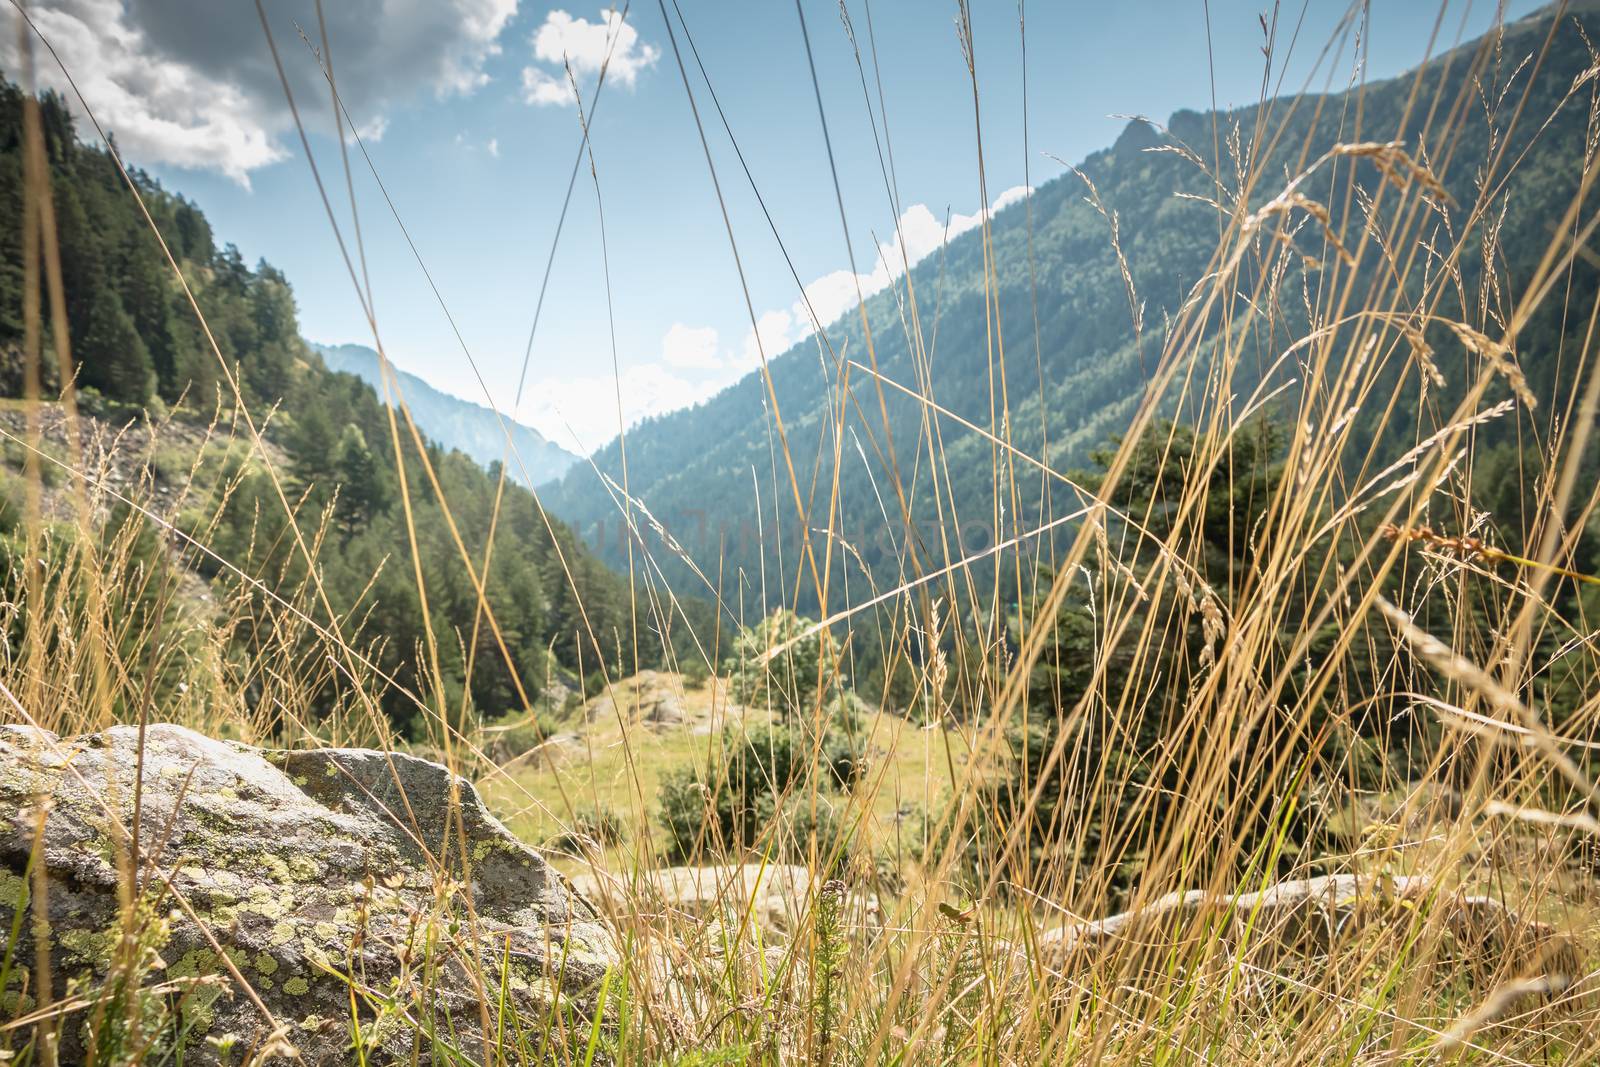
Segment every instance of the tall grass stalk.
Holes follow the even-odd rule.
[[[995,248],[981,223],[992,392],[986,426],[937,402],[931,300],[906,277],[895,291],[916,378],[901,382],[879,368],[863,300],[864,362],[818,339],[830,388],[812,470],[799,459],[763,352],[773,443],[769,477],[751,490],[793,526],[800,558],[780,560],[757,605],[727,598],[694,560],[704,588],[671,590],[653,553],[683,550],[659,538],[631,541],[628,580],[637,618],[665,634],[684,624],[677,596],[718,594],[718,612],[747,625],[813,589],[830,646],[819,673],[847,674],[851,628],[884,634],[886,674],[911,669],[922,717],[950,742],[924,766],[929,805],[915,848],[873,813],[899,783],[872,770],[837,801],[820,758],[778,792],[786,815],[836,804],[849,834],[826,840],[775,817],[749,847],[705,834],[692,857],[707,864],[803,855],[811,875],[792,928],[778,935],[757,920],[757,890],[728,873],[713,922],[652,895],[663,859],[639,718],[616,701],[630,838],[573,850],[623,951],[589,1015],[559,1001],[545,1018],[520,1017],[506,992],[510,948],[472,960],[485,1043],[468,1048],[400,998],[348,974],[352,1057],[367,1063],[377,1026],[413,1026],[434,1062],[875,1064],[1593,1062],[1600,1054],[1593,749],[1600,740],[1600,623],[1552,591],[1593,581],[1569,557],[1600,499],[1582,480],[1600,400],[1592,329],[1570,359],[1571,397],[1533,396],[1515,358],[1519,329],[1560,299],[1597,226],[1589,199],[1600,158],[1572,159],[1578,190],[1531,278],[1506,279],[1496,263],[1498,206],[1519,159],[1482,159],[1479,202],[1452,205],[1439,182],[1459,127],[1484,108],[1504,127],[1545,122],[1517,99],[1427,98],[1419,77],[1407,110],[1425,121],[1427,152],[1346,118],[1336,147],[1284,144],[1307,97],[1260,107],[1255,129],[1223,129],[1202,169],[1219,220],[1216,250],[1170,322],[1147,324],[1119,213],[1087,184],[1118,264],[1146,388],[1097,485],[1087,485],[1016,443]],[[149,416],[122,433],[76,412],[49,183],[30,110],[25,221],[29,395],[21,477],[25,550],[4,621],[25,643],[0,649],[5,718],[71,736],[122,722],[176,721],[213,735],[270,745],[403,747],[377,701],[399,684],[376,667],[356,610],[340,612],[318,575],[329,518],[306,513],[281,475],[282,459],[212,340],[227,384],[204,439],[270,474],[300,568],[273,574],[207,543],[239,473],[210,477],[201,452],[175,495],[156,495],[148,456],[172,429]],[[0,1025],[0,1048],[18,1063],[51,1065],[64,1027],[87,1027],[95,1063],[155,1063],[189,1040],[181,1005],[194,988],[162,977],[155,946],[176,890],[128,841],[118,833],[122,904],[110,978],[84,989],[55,974],[44,929],[17,916],[0,961],[0,997],[22,984],[32,1005]],[[435,758],[484,785],[508,812],[552,806],[486,754],[493,736],[445,686],[421,553],[410,521],[407,553],[424,619],[425,688],[402,694],[426,718]],[[514,673],[488,585],[501,498],[481,547],[456,516],[402,396],[389,392],[402,507],[438,504],[474,603],[469,675],[481,625]],[[896,573],[870,573],[839,530],[840,470],[870,446],[906,523],[917,491],[931,494],[940,529],[924,545],[902,540]],[[1206,560],[1207,507],[1266,415],[1286,426],[1282,471],[1247,534],[1251,550],[1220,570]],[[1539,445],[1521,459],[1538,520],[1516,540],[1483,541],[1473,482],[1480,427],[1511,420]],[[946,443],[978,438],[990,452],[992,549],[964,550]],[[1039,709],[1038,667],[1060,666],[1063,605],[1088,605],[1083,696]],[[62,372],[66,459],[51,456],[38,423],[42,295]],[[659,5],[690,101],[707,99],[737,149],[683,12]],[[589,631],[582,656],[614,695],[642,663],[643,631],[615,640]],[[323,200],[376,346],[383,352],[358,222],[349,240],[326,192]],[[1185,449],[1181,478],[1165,499],[1127,503],[1141,461]],[[1349,875],[1350,899],[1285,911],[1272,891],[1321,875]],[[875,138],[889,139],[875,40],[862,52],[845,12]],[[201,560],[228,573],[236,593],[200,612],[179,588]],[[1536,695],[1557,668],[1588,687],[1553,723]],[[977,124],[985,76],[965,3],[957,18]],[[1429,329],[1454,337],[1469,379],[1442,389]],[[324,67],[354,211],[347,115],[329,58]],[[1035,765],[1013,743],[1042,713],[1058,726]],[[579,840],[579,808],[599,809],[558,777],[557,819]],[[889,434],[887,397],[919,406],[913,440]],[[412,977],[429,1004],[441,975],[430,939]],[[33,917],[42,916],[48,887],[38,851],[25,876]],[[629,531],[648,527],[625,476],[614,499]],[[1460,293],[1462,256],[1487,257],[1483,292]],[[797,715],[820,743],[835,709],[820,699]],[[443,861],[432,931],[458,917]],[[430,856],[466,849],[457,796],[448,840],[425,842]],[[1370,724],[1410,761],[1364,759]],[[1451,59],[1491,78],[1495,42]],[[34,973],[16,979],[12,948],[24,937],[36,943]],[[1594,93],[1576,84],[1564,102],[1600,126]],[[719,198],[725,182],[696,102],[695,118]],[[715,674],[721,631],[694,635]],[[515,679],[531,721],[541,679]],[[1259,165],[1283,150],[1299,163],[1289,175]],[[1354,181],[1358,165],[1381,173],[1373,193]],[[1594,324],[1600,307],[1569,306],[1569,319]],[[65,491],[46,491],[52,464],[66,468]],[[894,853],[892,878],[861,856]],[[1266,337],[1277,362],[1248,369]],[[1278,42],[1265,22],[1268,84]],[[193,315],[205,317],[168,254]]]

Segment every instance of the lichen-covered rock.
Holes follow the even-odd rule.
[[[618,960],[615,943],[592,909],[486,811],[473,787],[440,765],[407,756],[356,750],[274,752],[213,740],[177,726],[153,725],[146,731],[140,804],[138,911],[147,988],[165,984],[179,1024],[163,1040],[184,1042],[183,1063],[217,1062],[215,1039],[236,1035],[235,1057],[277,1033],[308,1063],[353,1063],[352,987],[367,1061],[453,1062],[446,1046],[482,1063],[483,1021],[541,1035],[555,1018],[566,1033],[592,1008],[601,975]],[[41,806],[55,998],[69,980],[90,991],[105,977],[120,937],[119,893],[130,854],[138,731],[128,726],[70,740],[15,726],[0,728],[0,927],[9,932],[18,908],[28,908],[8,989],[0,992],[0,1018],[17,1016],[35,1003],[37,990],[27,988],[35,951],[26,872]],[[83,1012],[63,1026],[61,1063],[73,1062],[83,1039]]]

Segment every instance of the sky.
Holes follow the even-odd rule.
[[[645,0],[626,8],[529,0],[334,0],[323,5],[327,45],[311,0],[43,0],[32,5],[34,20],[125,157],[203,207],[219,239],[284,270],[295,290],[304,334],[313,342],[375,344],[352,273],[369,279],[379,338],[393,363],[456,395],[510,412],[564,446],[585,454],[615,436],[620,425],[703,400],[811,333],[800,284],[824,325],[856,307],[852,257],[867,293],[981,218],[1113,141],[1131,116],[1250,104],[1268,93],[1345,88],[1353,79],[1390,77],[1493,24],[1495,2],[1373,0],[1352,10],[1344,0],[971,1],[972,82],[952,0]],[[531,348],[530,331],[585,122],[590,132]],[[327,55],[347,123],[348,185],[322,55]],[[0,64],[17,70],[15,26],[0,31]],[[63,70],[41,55],[38,80],[65,89]],[[1536,9],[1532,0],[1506,3],[1508,19]],[[703,148],[684,78],[706,132]],[[1273,31],[1272,68],[1262,48]]]

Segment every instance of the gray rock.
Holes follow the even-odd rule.
[[[747,916],[769,934],[791,936],[800,926],[811,905],[815,879],[805,866],[796,865],[750,863],[703,867],[684,866],[644,870],[622,878],[600,870],[577,874],[572,882],[586,897],[626,915],[655,914],[670,911],[706,921],[722,922],[736,929]],[[856,922],[875,927],[881,922],[881,908],[875,896],[867,893],[850,893],[846,909]]]
[[[592,724],[610,725],[617,717],[617,705],[611,696],[607,695],[598,698],[589,706],[585,713],[585,721]]]
[[[659,726],[673,726],[682,724],[686,717],[682,703],[679,697],[669,690],[661,690],[652,704],[643,709],[643,718],[648,723]]]
[[[564,710],[567,702],[577,691],[574,687],[569,686],[558,680],[552,680],[546,684],[540,695],[541,702],[553,712],[559,713]]]
[[[307,1063],[353,1063],[350,978],[356,979],[367,1062],[451,1062],[444,1045],[482,1063],[482,1018],[499,1025],[501,973],[525,1032],[541,1034],[557,1003],[573,1018],[589,1015],[600,978],[618,959],[614,941],[595,913],[538,855],[521,844],[486,810],[473,787],[438,764],[402,755],[356,750],[272,752],[210,739],[178,726],[152,725],[146,732],[139,839],[143,942],[152,953],[145,984],[165,983],[184,994],[179,1018],[189,1027],[183,1063],[217,1063],[212,1037],[238,1035],[235,1059],[276,1032]],[[129,726],[69,740],[20,727],[0,727],[0,927],[9,931],[17,908],[28,904],[27,868],[41,798],[48,806],[43,841],[55,996],[69,980],[92,989],[105,978],[117,940],[119,869],[131,828],[137,732]],[[0,1018],[30,1007],[19,982],[29,974],[36,945],[25,932]],[[63,1027],[61,1063],[79,1061],[85,1016],[79,1012]]]
[[[601,873],[580,873],[573,881],[589,898],[608,904],[620,904],[628,910],[674,910],[702,919],[738,918],[746,909],[767,931],[791,932],[806,908],[812,879],[807,867],[795,865],[749,863],[740,865],[698,867],[682,866],[643,871],[636,878],[620,879]]]

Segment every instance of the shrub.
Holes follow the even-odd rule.
[[[108,414],[111,407],[101,390],[91,385],[80,385],[76,392],[76,403],[81,414],[99,417]]]
[[[773,820],[777,799],[803,771],[803,754],[794,730],[781,726],[755,727],[742,737],[729,733],[723,738],[721,766],[712,768],[710,774],[699,768],[685,768],[665,776],[660,787],[661,821],[667,836],[668,857],[675,862],[682,862],[704,849],[734,852],[754,845],[759,835]]]
[[[699,689],[706,685],[710,677],[710,669],[704,660],[698,657],[691,656],[684,658],[681,664],[681,671],[686,688],[693,689]]]
[[[742,705],[768,709],[779,715],[803,714],[838,697],[844,691],[844,680],[837,669],[830,636],[825,629],[805,636],[815,622],[781,607],[753,627],[743,628],[734,640],[730,666],[731,697]],[[769,650],[781,647],[785,650],[768,659]]]
[[[824,735],[820,747],[820,760],[828,770],[833,784],[843,789],[851,788],[864,777],[869,764],[864,738],[860,731],[854,730],[848,731],[830,728]]]
[[[602,807],[595,806],[576,809],[568,828],[547,839],[543,847],[550,850],[579,855],[591,844],[604,848],[621,843],[625,836],[625,825],[623,820],[616,812]]]
[[[789,809],[781,820],[783,831],[778,852],[791,862],[803,863],[826,878],[840,877],[845,874],[857,854],[855,835],[857,824],[842,799],[819,792],[814,798],[808,795],[792,797]]]
[[[859,734],[829,728],[818,743],[804,725],[775,724],[724,735],[718,761],[709,774],[698,766],[667,774],[660,786],[660,819],[666,834],[667,855],[672,862],[685,862],[706,851],[732,855],[774,842],[776,856],[783,861],[811,863],[814,856],[834,860],[834,868],[850,857],[852,829],[845,816],[846,802],[836,791],[857,781],[867,764]],[[814,782],[805,780],[813,767],[819,772]]]
[[[152,451],[149,461],[149,465],[153,474],[158,481],[169,486],[180,486],[186,481],[193,466],[193,457],[182,448],[176,445],[165,443],[158,443]]]
[[[40,450],[46,454],[37,457],[37,466],[41,483],[48,488],[55,488],[62,484],[65,478],[62,467],[51,460],[50,456],[55,455],[57,451],[44,442],[40,442]],[[0,447],[7,467],[16,472],[21,472],[25,470],[31,451],[22,441],[8,440]]]
[[[495,763],[504,764],[534,749],[559,730],[554,718],[545,712],[541,711],[530,715],[501,720],[485,726],[485,731],[489,738],[484,747],[485,752]]]

